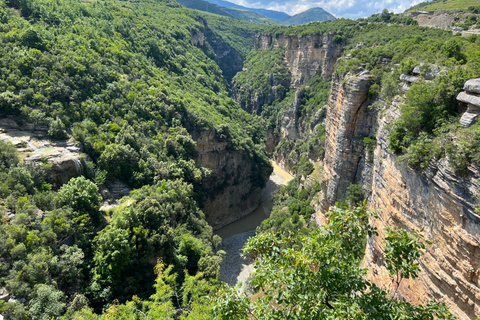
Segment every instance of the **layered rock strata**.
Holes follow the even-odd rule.
[[[327,117],[327,134],[325,163],[320,200],[320,209],[317,215],[317,221],[322,221],[322,213],[337,200],[345,196],[345,191],[350,183],[358,183],[371,192],[368,203],[371,209],[379,209],[380,218],[372,222],[378,229],[379,235],[368,240],[364,264],[369,270],[368,277],[384,288],[392,290],[392,283],[384,259],[384,226],[399,226],[409,231],[419,232],[433,244],[426,247],[425,254],[420,260],[421,272],[417,280],[402,280],[397,296],[413,303],[426,303],[431,297],[445,302],[459,319],[472,319],[480,316],[480,215],[475,211],[480,175],[480,168],[471,164],[465,176],[456,175],[445,158],[433,164],[422,173],[398,163],[398,157],[388,149],[389,125],[399,117],[400,96],[396,98],[393,103],[377,114],[368,112],[365,99],[368,89],[368,75],[359,76],[334,79]],[[359,141],[362,134],[372,135],[376,130],[374,151],[370,151]]]
[[[372,165],[371,158],[365,158],[364,138],[374,136],[375,132],[376,111],[367,108],[369,103],[368,92],[373,77],[366,71],[362,71],[358,74],[348,74],[342,82],[338,76],[333,79],[326,120],[326,133],[324,167],[321,184],[322,190],[320,203],[323,210],[328,210],[338,199],[345,198],[347,188],[351,183],[368,184],[371,176]]]
[[[208,222],[215,230],[233,222],[253,212],[259,206],[262,188],[260,186],[264,186],[272,170],[272,167],[264,167],[265,174],[257,175],[257,178],[253,178],[254,171],[259,169],[254,168],[255,164],[247,155],[245,151],[241,150],[229,150],[229,146],[228,142],[218,140],[215,135],[215,131],[209,130],[210,131],[194,132],[191,135],[196,142],[196,147],[197,155],[195,160],[197,164],[209,169],[212,172],[205,182],[207,189],[213,191],[207,197],[204,211]],[[264,179],[262,181],[255,181],[255,179]]]
[[[300,37],[280,35],[261,35],[256,38],[255,47],[266,50],[268,47],[281,48],[285,48],[285,61],[289,70],[292,75],[292,83],[296,88],[304,84],[315,75],[321,75],[324,79],[332,76],[334,69],[334,64],[341,55],[343,46],[333,41],[334,34],[312,34]]]
[[[0,119],[0,140],[11,142],[21,153],[26,164],[39,165],[44,162],[52,165],[48,173],[47,179],[52,183],[54,189],[58,189],[72,178],[81,175],[84,169],[80,159],[81,152],[79,148],[69,141],[52,142],[46,138],[46,128],[36,126],[32,124],[26,124],[21,127],[12,120],[7,118]]]

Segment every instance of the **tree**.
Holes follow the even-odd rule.
[[[368,281],[365,277],[367,270],[361,267],[367,236],[373,236],[377,231],[368,223],[375,214],[366,210],[365,206],[350,209],[335,207],[328,213],[329,223],[300,240],[292,234],[282,237],[270,234],[260,234],[248,241],[244,249],[244,256],[255,260],[256,270],[253,283],[263,290],[260,295],[254,302],[244,294],[240,294],[234,289],[225,286],[219,293],[214,310],[217,318],[222,319],[400,319],[431,319],[435,316],[439,319],[453,319],[444,304],[430,302],[425,306],[414,306],[406,302],[396,300],[385,290]],[[405,246],[393,244],[386,263],[393,263],[392,272],[416,278],[417,273],[413,270],[420,246]],[[388,242],[405,240],[404,233],[400,232],[387,238]],[[399,265],[397,256],[407,260]],[[418,241],[414,236],[410,235],[409,241]],[[301,241],[301,249],[294,248]]]
[[[36,296],[30,302],[30,307],[29,314],[32,319],[49,319],[60,316],[65,308],[66,305],[64,301],[65,298],[63,293],[52,286],[41,284],[37,287]]]
[[[61,205],[70,207],[80,215],[89,214],[96,226],[99,222],[100,216],[98,211],[101,197],[98,193],[98,188],[96,184],[82,176],[77,178],[73,178],[59,190],[57,195],[60,206]]]

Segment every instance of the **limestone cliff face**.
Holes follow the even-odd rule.
[[[480,175],[480,167],[470,166],[466,175],[461,178],[453,172],[448,163],[448,159],[443,159],[421,172],[412,169],[398,163],[397,157],[388,150],[388,125],[400,115],[398,108],[402,99],[398,97],[381,112],[377,113],[366,108],[366,98],[369,82],[369,75],[361,75],[345,77],[343,88],[340,83],[342,79],[334,79],[327,117],[327,135],[325,163],[320,200],[321,208],[317,218],[321,221],[321,214],[338,199],[345,196],[345,191],[350,183],[358,183],[371,192],[368,206],[380,209],[380,220],[373,221],[380,234],[368,241],[364,263],[369,270],[368,277],[384,288],[391,289],[391,282],[383,257],[384,226],[398,225],[407,230],[420,232],[433,244],[427,247],[425,254],[420,260],[422,272],[416,280],[402,280],[398,295],[413,303],[425,303],[432,297],[445,302],[459,319],[471,319],[480,316],[480,217],[475,211],[475,201]],[[361,137],[366,135],[371,137],[376,130],[376,145],[374,150],[364,147]]]
[[[337,60],[341,55],[343,46],[333,41],[334,34],[313,34],[300,37],[279,35],[261,35],[256,38],[255,48],[266,49],[271,46],[275,48],[285,48],[285,61],[292,75],[292,84],[296,87],[300,86],[316,75],[320,75],[324,78],[330,77],[333,73],[335,64]]]
[[[346,190],[351,183],[357,183],[368,182],[372,168],[372,157],[365,157],[364,137],[373,137],[375,131],[376,111],[367,108],[369,103],[368,90],[373,77],[364,70],[356,74],[348,74],[343,81],[338,77],[333,78],[326,119],[326,133],[324,167],[321,184],[322,190],[320,202],[323,210],[327,210],[337,200],[346,196]]]
[[[243,217],[254,211],[259,205],[261,193],[261,189],[259,186],[265,184],[272,170],[270,167],[265,168],[266,172],[262,181],[254,181],[251,174],[255,171],[254,164],[244,151],[236,150],[229,150],[229,146],[227,142],[217,140],[214,131],[193,132],[192,136],[196,143],[196,150],[197,152],[196,163],[211,170],[211,174],[205,183],[208,190],[212,190],[211,194],[207,195],[204,211],[208,222],[214,229],[218,229]]]
[[[388,151],[388,131],[384,128],[396,115],[390,114],[380,120],[380,126],[377,138],[378,143],[375,153],[375,164],[372,188],[371,208],[381,208],[380,214],[381,219],[374,222],[379,230],[379,236],[371,240],[367,246],[365,265],[370,268],[370,278],[387,285],[388,274],[382,256],[384,235],[383,230],[386,225],[399,225],[410,231],[419,231],[424,227],[423,236],[434,244],[427,246],[425,255],[421,260],[422,274],[414,281],[402,281],[399,291],[407,300],[417,303],[425,303],[431,296],[448,304],[451,310],[460,319],[471,319],[480,315],[480,218],[474,209],[475,203],[474,196],[479,177],[479,169],[471,166],[466,177],[459,177],[450,169],[447,158],[429,168],[422,174],[409,168],[396,164],[397,157]]]

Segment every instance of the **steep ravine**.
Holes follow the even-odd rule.
[[[196,142],[196,147],[197,155],[195,161],[200,165],[211,170],[211,173],[205,182],[207,189],[212,191],[207,197],[204,211],[208,222],[214,229],[218,229],[252,213],[259,206],[262,190],[258,185],[265,185],[271,172],[271,167],[264,166],[263,170],[265,170],[265,181],[253,181],[252,177],[255,167],[253,160],[249,158],[245,151],[239,150],[230,150],[227,142],[220,141],[216,138],[214,130],[194,132],[191,135]]]
[[[369,270],[368,277],[384,288],[391,289],[391,282],[383,261],[384,234],[382,230],[387,225],[398,225],[407,230],[421,232],[433,245],[427,246],[426,253],[420,260],[422,272],[417,280],[402,280],[398,295],[413,303],[425,303],[432,297],[445,302],[459,319],[472,319],[480,316],[480,218],[474,209],[480,172],[479,168],[471,165],[464,177],[456,176],[445,157],[422,172],[412,169],[398,163],[397,158],[388,148],[388,125],[399,116],[398,106],[401,101],[399,96],[380,112],[369,109],[368,93],[370,77],[367,72],[347,75],[344,79],[337,78],[333,80],[326,122],[327,130],[325,162],[320,199],[321,210],[317,213],[318,218],[337,200],[345,196],[345,192],[350,183],[361,184],[365,190],[370,191],[369,208],[379,209],[380,219],[374,222],[380,233],[368,242],[364,263]],[[364,146],[363,140],[366,136],[377,139],[373,150]]]

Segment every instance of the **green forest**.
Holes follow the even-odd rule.
[[[346,197],[328,212],[330,223],[319,228],[312,219],[315,210],[312,204],[321,188],[318,180],[303,188],[302,180],[316,169],[308,159],[324,157],[325,125],[313,118],[325,116],[332,78],[314,77],[300,88],[293,88],[282,48],[257,49],[254,45],[257,34],[300,36],[329,33],[349,58],[340,59],[332,76],[341,78],[362,65],[375,77],[370,90],[371,109],[390,103],[397,94],[400,74],[411,74],[418,65],[423,73],[439,69],[440,75],[431,81],[422,80],[412,85],[401,106],[401,116],[391,127],[389,147],[405,164],[421,172],[432,162],[447,156],[460,176],[471,163],[480,163],[480,123],[464,129],[458,123],[460,111],[455,98],[466,81],[480,74],[480,39],[475,36],[464,38],[442,30],[418,27],[414,20],[383,11],[366,19],[329,21],[290,27],[251,23],[231,17],[184,8],[173,0],[100,1],[54,0],[0,0],[0,119],[9,119],[19,126],[39,128],[45,139],[54,142],[70,141],[81,148],[83,174],[58,187],[51,182],[52,165],[46,158],[34,163],[25,160],[32,151],[21,150],[8,141],[0,141],[0,289],[17,298],[15,302],[0,300],[0,313],[11,319],[313,319],[434,319],[453,319],[444,304],[432,301],[424,306],[413,306],[365,279],[366,270],[360,267],[367,238],[377,233],[367,222],[378,217],[374,211],[367,211],[364,190],[352,184]],[[219,270],[225,254],[220,236],[215,235],[204,212],[207,201],[227,188],[245,181],[262,189],[272,170],[269,157],[287,153],[295,162],[295,179],[275,193],[273,210],[244,249],[245,257],[255,261],[258,275],[251,284],[259,298],[254,300],[219,282]],[[211,170],[198,164],[197,135],[212,132],[217,142],[249,163],[249,176],[227,175],[211,190]],[[418,262],[427,243],[420,235],[389,228],[386,258],[392,278],[417,278]],[[295,141],[280,138],[270,155],[266,150],[267,134],[279,135],[283,112],[292,105],[297,89],[302,91],[298,111],[299,122],[305,129],[304,135]],[[118,200],[118,207],[103,211],[101,190],[107,181],[122,181],[132,192]],[[230,80],[218,62],[217,47],[235,51],[243,61],[243,69]],[[312,285],[302,290],[297,279]]]

